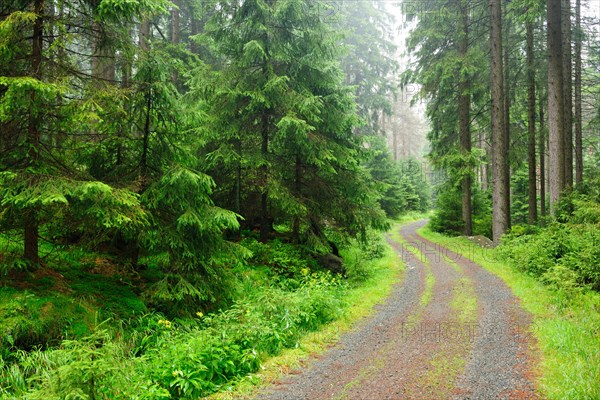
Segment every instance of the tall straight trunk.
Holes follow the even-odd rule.
[[[235,197],[234,201],[235,205],[234,205],[236,213],[241,214],[241,191],[242,169],[242,143],[241,138],[235,138],[235,146],[237,154],[236,176],[235,181]]]
[[[270,118],[268,110],[264,109],[261,118],[261,153],[263,164],[260,169],[262,181],[261,201],[260,232],[260,241],[264,243],[267,241],[272,228],[268,208],[269,178],[269,169],[267,165],[269,143],[270,137]],[[268,61],[270,56],[269,41],[268,33],[265,32],[263,36],[266,59],[262,66],[262,73],[265,80],[268,81],[271,70],[271,66]]]
[[[537,221],[536,166],[536,152],[535,117],[536,113],[535,96],[535,82],[534,59],[534,43],[533,24],[527,21],[526,28],[526,49],[528,84],[528,223],[533,224]]]
[[[200,30],[199,29],[199,23],[198,19],[194,16],[192,11],[192,15],[190,17],[191,21],[190,22],[190,26],[191,36],[194,36],[198,34]],[[195,54],[199,54],[199,47],[195,40],[191,38],[190,43],[190,51]]]
[[[116,72],[115,51],[111,43],[104,43],[101,52],[101,77],[105,84],[114,84],[116,76]]]
[[[145,121],[143,130],[142,145],[142,152],[140,162],[140,193],[143,193],[147,187],[148,181],[148,161],[149,145],[151,122],[152,100],[152,93],[149,91],[146,96],[146,110]]]
[[[504,58],[503,65],[504,82],[503,80],[504,90],[504,96],[503,100],[504,112],[504,140],[506,144],[506,150],[505,173],[508,178],[508,184],[503,188],[506,192],[503,197],[505,202],[506,213],[508,214],[507,227],[507,231],[511,226],[510,209],[511,205],[510,168],[510,130],[511,87],[510,72],[510,38],[511,20],[505,15],[505,35],[502,40],[508,45],[503,45],[503,54]],[[505,0],[505,4],[506,6],[510,0]]]
[[[582,42],[581,19],[581,0],[576,0],[575,13],[576,22],[575,41],[575,61],[574,72],[575,76],[574,89],[574,97],[575,125],[574,129],[575,151],[575,163],[576,173],[575,180],[576,184],[582,183],[583,177],[583,155],[582,132],[582,108],[581,79],[582,65],[581,56]]]
[[[470,111],[470,103],[469,82],[468,78],[462,71],[458,71],[459,78],[458,89],[458,108],[460,139],[461,151],[465,156],[470,154],[471,150]],[[462,177],[462,215],[464,226],[464,234],[468,236],[472,235],[472,179],[470,173]],[[461,0],[461,35],[458,44],[458,52],[463,61],[466,61],[468,48],[469,32],[469,23],[468,10],[465,3]]]
[[[150,22],[148,18],[147,17],[143,17],[139,27],[139,46],[142,51],[148,51],[149,49],[150,31]]]
[[[271,230],[270,227],[270,222],[268,212],[268,197],[269,175],[268,167],[266,165],[266,160],[268,156],[269,134],[269,118],[265,111],[262,117],[262,129],[261,152],[263,159],[263,165],[261,168],[262,186],[261,199],[260,232],[260,241],[264,243],[268,240],[268,237]]]
[[[35,0],[34,5],[34,12],[36,15],[33,26],[32,39],[31,70],[32,77],[41,81],[42,75],[43,22],[44,0]],[[33,264],[39,264],[39,259],[38,225],[35,209],[26,209],[24,215],[24,258]],[[28,133],[27,138],[29,149],[28,157],[30,165],[36,165],[39,159],[39,150],[40,140],[39,119],[36,108],[36,92],[32,91],[30,97],[31,102],[28,120]]]
[[[300,199],[302,192],[302,168],[301,157],[297,153],[295,161],[295,179],[294,186],[295,196]],[[298,216],[295,216],[293,220],[292,235],[293,241],[296,243],[300,243],[300,220]]]
[[[393,142],[393,148],[394,156],[394,160],[397,161],[399,157],[398,156],[399,151],[398,146],[398,130],[392,128]]]
[[[488,162],[483,162],[485,163],[481,163],[480,170],[480,184],[483,191],[487,191],[488,187]],[[485,137],[485,130],[480,129],[478,133],[478,147],[484,150],[486,159],[488,158],[488,144]]]
[[[547,29],[548,77],[548,116],[549,138],[549,165],[550,169],[549,180],[550,207],[551,213],[555,213],[557,204],[565,187],[565,166],[564,101],[563,69],[561,23],[561,0],[548,0],[547,7]]]
[[[565,143],[564,147],[565,155],[565,187],[569,189],[573,188],[573,124],[572,120],[573,114],[572,108],[573,104],[572,97],[572,71],[571,40],[571,20],[570,16],[571,12],[570,4],[570,0],[562,0],[561,28],[562,32],[562,52],[563,74],[564,121],[564,139]]]
[[[492,130],[492,164],[493,186],[493,202],[492,231],[494,244],[498,244],[501,236],[505,233],[509,225],[509,211],[506,207],[509,182],[507,170],[507,153],[508,147],[505,134],[504,95],[502,47],[502,32],[501,7],[500,0],[489,0],[489,11],[491,19],[491,32],[490,36],[491,56],[491,68],[490,72],[491,86],[492,118],[491,122]]]
[[[171,42],[176,45],[179,43],[180,39],[180,9],[179,11],[180,1],[178,0],[172,0],[173,6],[171,10],[171,21],[170,28],[171,38]],[[172,72],[172,81],[177,82],[179,77],[177,69]]]
[[[171,42],[174,44],[178,44],[180,40],[180,0],[172,0],[173,6],[171,10]]]
[[[97,85],[102,86],[110,83],[114,83],[115,77],[115,51],[110,41],[110,34],[107,30],[106,26],[95,19],[92,23],[93,44],[92,42],[93,51],[91,63],[91,73]]]
[[[540,95],[539,108],[539,122],[540,130],[539,139],[540,175],[540,212],[541,216],[547,216],[546,205],[546,176],[545,153],[546,152],[545,145],[546,141],[545,132],[545,118],[542,98]]]

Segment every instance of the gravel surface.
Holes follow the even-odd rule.
[[[345,334],[335,346],[321,357],[313,360],[301,373],[287,376],[264,390],[258,398],[263,400],[338,399],[513,399],[537,398],[532,381],[532,352],[533,340],[527,332],[531,322],[530,316],[520,308],[516,299],[501,280],[470,261],[445,248],[424,239],[414,232],[426,222],[422,221],[400,228],[405,244],[390,242],[402,257],[407,266],[402,282],[398,283],[385,303],[377,307],[376,312],[351,332]],[[421,253],[413,254],[408,247],[418,248]],[[426,290],[427,282],[434,285],[430,293]],[[468,297],[466,293],[474,294],[476,301]]]

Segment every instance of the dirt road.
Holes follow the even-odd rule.
[[[417,234],[415,230],[424,225],[422,221],[401,228],[402,242],[390,242],[405,262],[407,267],[403,280],[397,284],[392,294],[370,318],[353,331],[343,336],[337,345],[299,374],[288,376],[265,390],[258,398],[265,400],[344,399],[382,400],[389,399],[536,399],[531,370],[534,364],[532,352],[533,339],[529,331],[531,320],[503,281],[467,259],[446,248],[428,241]]]

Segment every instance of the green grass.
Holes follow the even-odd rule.
[[[371,313],[375,305],[381,303],[391,292],[393,285],[402,279],[403,266],[397,254],[388,246],[383,257],[378,259],[368,261],[369,277],[361,284],[353,287],[348,290],[345,296],[348,307],[341,318],[324,326],[317,331],[309,333],[302,338],[295,349],[287,349],[278,355],[269,359],[262,364],[262,371],[249,375],[233,383],[222,391],[209,396],[208,399],[226,399],[253,398],[259,388],[304,365],[310,357],[322,353],[338,340],[341,334],[355,328],[356,324]]]
[[[12,350],[54,346],[58,344],[64,339],[80,338],[91,333],[99,321],[114,317],[126,319],[131,316],[147,312],[145,304],[126,281],[126,277],[115,270],[112,276],[102,274],[98,265],[103,263],[112,269],[119,267],[103,255],[89,252],[75,246],[65,247],[54,247],[49,243],[41,241],[41,253],[44,258],[43,265],[32,271],[12,267],[10,271],[0,269],[0,355],[8,356]],[[19,244],[0,234],[0,248],[12,251],[15,260]]]
[[[430,268],[427,268],[426,272],[425,287],[422,295],[420,299],[420,305],[424,307],[430,303],[433,296],[433,288],[435,284],[435,276],[431,272]]]
[[[469,258],[504,280],[521,301],[522,306],[534,316],[531,330],[537,339],[540,356],[539,368],[537,382],[543,396],[552,399],[600,399],[600,293],[582,290],[574,291],[558,291],[544,285],[536,279],[508,266],[499,259],[495,249],[482,249],[464,238],[452,238],[433,232],[426,227],[419,230],[420,235],[432,241],[449,246],[453,250]]]
[[[9,287],[0,287],[0,355],[7,355],[11,347],[16,346],[23,348],[32,348],[42,344],[50,345],[55,344],[67,335],[80,335],[90,333],[89,326],[93,323],[94,313],[82,304],[60,293],[48,294],[35,293],[27,290],[20,290]]]

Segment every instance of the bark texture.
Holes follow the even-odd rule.
[[[549,165],[550,169],[549,184],[550,209],[553,214],[556,210],[556,205],[565,187],[565,165],[564,102],[563,68],[561,22],[561,0],[548,0],[547,7],[548,77],[548,117],[549,139]]]
[[[509,183],[507,169],[507,152],[508,148],[506,140],[505,129],[503,66],[502,37],[501,8],[500,0],[489,0],[489,11],[491,19],[491,33],[490,37],[491,55],[491,76],[492,128],[492,163],[493,185],[493,206],[492,227],[493,241],[497,245],[501,237],[509,227],[509,211],[506,206]]]
[[[32,37],[31,70],[31,76],[36,79],[41,80],[42,76],[43,23],[44,0],[35,0],[34,5],[34,12],[36,15],[33,26]],[[24,258],[33,264],[39,263],[38,225],[36,218],[36,213],[35,209],[26,210],[24,229]],[[30,111],[28,119],[28,130],[27,139],[29,147],[29,161],[30,165],[35,165],[39,159],[40,131],[38,114],[36,108],[36,93],[32,90],[30,101],[31,99]]]
[[[469,155],[471,151],[470,110],[470,98],[468,77],[463,71],[459,71],[459,83],[458,106],[460,140],[461,150],[464,155]],[[468,236],[472,235],[472,179],[471,175],[465,175],[462,179],[462,215],[464,226],[464,234]],[[458,44],[459,55],[466,61],[468,49],[469,31],[469,18],[467,6],[463,0],[460,4],[461,16],[461,32]]]
[[[565,159],[564,163],[565,173],[565,187],[570,190],[573,186],[573,115],[572,108],[573,104],[572,97],[572,86],[573,82],[572,77],[571,34],[571,20],[570,15],[571,13],[570,0],[562,0],[561,19],[562,41],[563,86],[564,112],[564,145]]]
[[[533,47],[534,41],[533,26],[530,21],[526,27],[526,50],[528,82],[528,221],[531,225],[537,221],[536,164],[536,140],[535,117],[536,113],[535,96],[535,82],[534,59],[534,51]]]
[[[583,180],[583,155],[582,132],[582,89],[581,85],[582,63],[581,57],[582,45],[581,14],[581,0],[576,0],[575,13],[575,24],[574,41],[575,45],[574,76],[574,111],[575,115],[574,128],[575,154],[575,170],[576,168],[575,183],[580,184]]]

